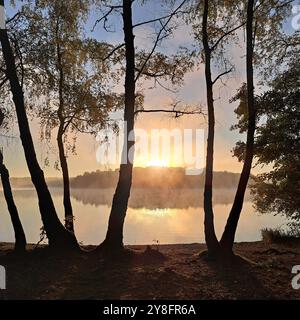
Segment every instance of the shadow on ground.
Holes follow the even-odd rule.
[[[27,254],[23,256],[16,256],[11,253],[11,245],[0,244],[0,265],[6,266],[7,276],[7,290],[0,291],[0,299],[300,299],[300,292],[291,288],[291,266],[300,262],[299,248],[268,248],[261,242],[255,243],[244,243],[236,245],[236,251],[254,262],[231,265],[202,260],[197,253],[206,247],[198,244],[182,245],[164,245],[147,251],[145,246],[130,246],[134,253],[123,258],[105,259],[94,252],[66,255],[51,255],[45,247],[33,251],[31,246]]]

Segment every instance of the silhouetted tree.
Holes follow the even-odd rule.
[[[282,23],[289,12],[291,1],[279,0],[271,1],[266,3],[257,1],[249,0],[247,4],[246,42],[246,71],[247,75],[246,92],[246,109],[247,137],[244,152],[244,162],[239,182],[234,200],[220,243],[222,251],[226,255],[232,255],[233,244],[238,223],[243,206],[245,193],[249,179],[253,162],[256,124],[257,119],[257,106],[254,95],[254,65],[261,67],[260,57],[266,60],[272,59],[274,52],[277,56],[280,53],[272,48],[272,43],[279,41],[282,35]],[[258,47],[256,54],[254,49],[256,45]]]
[[[127,160],[120,165],[120,170],[118,184],[114,195],[113,200],[106,237],[102,245],[107,245],[110,249],[118,250],[123,247],[123,227],[129,199],[132,179],[132,168],[133,166],[131,157],[129,155],[129,151],[134,145],[134,141],[129,135],[134,128],[135,95],[135,54],[133,30],[131,1],[123,0],[123,20],[124,30],[126,63],[125,86],[125,96],[124,119],[127,130],[124,136],[124,144],[123,157]]]
[[[243,205],[245,193],[250,175],[254,152],[254,137],[256,126],[256,106],[254,102],[254,84],[253,63],[254,47],[253,22],[254,6],[255,0],[248,0],[247,12],[246,35],[246,50],[247,90],[247,137],[245,159],[235,197],[234,202],[227,221],[220,243],[223,253],[231,254],[238,222]]]
[[[161,41],[172,34],[173,28],[169,27],[171,19],[179,13],[186,1],[182,1],[176,9],[172,10],[172,13],[163,17],[153,19],[139,23],[134,25],[132,21],[132,1],[123,0],[122,4],[113,5],[109,5],[107,13],[100,19],[96,22],[104,21],[104,27],[106,28],[107,17],[114,11],[121,10],[122,12],[124,36],[124,44],[116,46],[113,52],[125,48],[125,85],[124,108],[124,121],[126,125],[122,157],[123,161],[120,166],[119,177],[112,204],[106,237],[104,241],[99,248],[110,249],[114,251],[119,251],[123,249],[123,232],[124,222],[128,205],[132,181],[132,173],[134,154],[134,138],[133,133],[136,113],[141,111],[142,105],[137,98],[139,96],[136,90],[136,82],[142,77],[145,79],[154,79],[155,83],[160,84],[159,79],[170,79],[172,84],[177,84],[182,82],[184,73],[192,67],[193,63],[184,50],[171,57],[155,52],[158,45]],[[144,50],[136,50],[134,38],[134,28],[156,22],[160,23],[160,28],[155,37],[153,48],[148,52]]]
[[[36,189],[39,201],[39,206],[43,223],[49,242],[50,247],[58,249],[67,248],[78,248],[78,244],[74,235],[65,229],[58,218],[52,199],[45,180],[44,174],[39,165],[36,155],[25,107],[23,89],[19,79],[16,67],[15,58],[6,29],[0,29],[0,40],[2,47],[3,58],[5,63],[5,72],[9,81],[15,107],[19,127],[20,135],[29,171],[34,185]],[[4,1],[1,0],[0,5],[4,6]]]
[[[116,95],[111,94],[107,84],[111,79],[115,80],[116,76],[110,69],[110,61],[104,58],[110,49],[109,45],[85,37],[82,25],[87,18],[90,8],[91,1],[87,0],[79,2],[75,1],[62,2],[63,1],[35,1],[23,8],[18,38],[23,54],[23,62],[26,66],[25,77],[28,83],[27,88],[30,92],[31,98],[28,102],[34,115],[40,118],[42,129],[42,138],[50,140],[52,136],[52,130],[57,129],[56,137],[58,149],[59,161],[63,178],[63,199],[65,214],[65,227],[74,233],[73,219],[74,220],[70,194],[70,182],[67,158],[67,152],[75,152],[76,133],[90,133],[95,135],[109,124],[108,114],[115,109],[115,105],[119,102]],[[74,137],[73,146],[68,140],[68,134]],[[26,71],[30,68],[30,72]]]
[[[208,252],[213,255],[219,252],[219,244],[215,233],[214,222],[214,216],[212,199],[213,195],[213,175],[214,153],[215,119],[214,92],[214,86],[219,79],[232,71],[233,67],[229,68],[227,66],[228,63],[224,57],[224,47],[229,38],[235,35],[236,31],[242,27],[244,23],[239,13],[234,13],[239,7],[239,3],[235,1],[225,4],[221,1],[211,1],[206,0],[200,1],[192,15],[199,16],[199,12],[203,12],[202,17],[201,34],[199,35],[200,26],[193,21],[195,36],[202,42],[203,48],[203,58],[205,66],[206,94],[208,114],[208,124],[207,147],[205,173],[204,196],[204,225],[205,239],[207,246]],[[224,65],[225,71],[220,73],[213,79],[212,74],[212,61],[215,59],[220,59],[221,56],[224,61]]]
[[[18,211],[16,206],[14,200],[10,183],[9,176],[9,172],[3,162],[3,154],[1,149],[0,152],[0,172],[3,189],[4,195],[12,223],[14,231],[15,237],[15,252],[24,252],[26,249],[26,239],[22,224],[20,220]],[[3,122],[4,116],[2,110],[0,110],[0,128]]]
[[[256,39],[262,49],[259,54],[270,54],[270,50],[265,49],[281,27],[281,23],[286,15],[287,9],[290,1],[275,0],[267,3],[254,1],[252,5],[253,9],[252,17],[245,17],[245,9],[244,2],[234,1],[227,2],[219,1],[208,1],[204,0],[199,2],[191,17],[199,16],[199,12],[203,12],[201,17],[202,21],[202,33],[199,33],[199,26],[198,19],[193,24],[195,35],[197,40],[202,40],[203,48],[203,57],[205,65],[205,75],[207,90],[208,122],[208,130],[207,149],[205,185],[204,191],[205,229],[205,236],[209,254],[214,255],[220,253],[227,255],[232,253],[232,248],[231,243],[235,233],[251,168],[253,148],[253,130],[255,130],[255,106],[250,106],[249,127],[247,127],[248,135],[247,133],[248,156],[243,168],[234,203],[220,245],[218,242],[215,234],[213,218],[212,192],[213,180],[213,163],[214,159],[213,152],[215,128],[214,95],[213,86],[222,76],[231,72],[232,68],[226,68],[226,58],[224,57],[229,41],[237,37],[236,31],[248,23],[253,19],[254,12],[256,13],[255,22],[252,21],[253,28],[251,40],[253,47],[250,53],[249,42],[247,49],[247,81],[251,80],[251,74],[253,74],[254,52],[254,40]],[[213,80],[211,74],[211,64],[215,56],[217,60],[225,61],[225,71],[221,73]],[[246,2],[247,14],[249,16],[249,3]],[[268,25],[272,31],[269,34],[265,25]],[[249,60],[253,61],[250,67]],[[259,64],[258,57],[256,62]],[[253,84],[253,80],[249,84]],[[254,93],[250,91],[250,95]]]

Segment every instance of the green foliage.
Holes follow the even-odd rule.
[[[237,93],[230,101],[232,103],[239,101],[239,103],[237,107],[234,111],[235,112],[238,119],[238,123],[232,126],[230,130],[234,130],[238,129],[240,133],[243,133],[247,131],[247,120],[248,116],[247,97],[247,87],[246,83],[242,83],[244,84],[239,89]]]
[[[258,113],[258,124],[255,142],[255,155],[257,165],[263,166],[268,165],[271,169],[255,177],[252,187],[252,193],[254,197],[254,202],[257,210],[263,213],[277,213],[286,215],[294,223],[300,223],[300,200],[299,196],[300,192],[300,91],[299,89],[300,69],[297,59],[292,59],[284,72],[279,73],[276,77],[270,84],[270,89],[256,98]],[[239,123],[235,127],[244,132],[245,124],[246,123],[244,110],[245,100],[245,90],[242,88],[236,97],[242,99],[236,111],[239,118]],[[234,150],[234,154],[241,160],[243,159],[245,146],[243,142],[238,142]]]
[[[74,136],[79,132],[96,134],[102,128],[109,125],[109,112],[114,111],[122,103],[122,99],[111,91],[112,84],[118,80],[118,73],[111,68],[112,63],[116,62],[113,58],[109,61],[104,59],[111,50],[112,46],[85,37],[84,30],[84,23],[87,19],[92,1],[44,1],[29,1],[23,6],[21,16],[12,30],[22,51],[23,65],[25,82],[26,104],[28,109],[34,117],[39,117],[42,128],[41,138],[50,140],[53,129],[59,126],[63,128],[63,135],[70,133]],[[65,143],[69,151],[73,152],[75,144],[65,138]]]
[[[256,179],[253,190],[256,208],[262,212],[277,212],[285,214],[294,221],[299,222],[300,218],[300,200],[299,196],[300,192],[300,92],[299,88],[300,70],[299,63],[295,60],[289,64],[288,70],[278,75],[272,83],[271,89],[261,96],[257,104],[260,106],[260,116],[264,117],[265,121],[258,129],[256,140],[256,155],[258,164],[268,164],[273,166],[272,171],[259,175]]]

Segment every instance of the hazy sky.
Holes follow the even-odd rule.
[[[242,167],[232,155],[231,151],[236,141],[243,138],[238,132],[229,130],[231,125],[237,122],[233,111],[237,104],[228,103],[230,99],[245,80],[245,48],[244,43],[241,39],[239,47],[229,47],[228,52],[235,67],[235,71],[230,76],[224,79],[224,85],[219,81],[215,87],[216,110],[215,169],[219,171],[223,170],[239,172]],[[145,109],[167,108],[173,99],[179,99],[184,103],[200,103],[204,106],[206,105],[205,92],[204,65],[200,65],[192,72],[186,74],[183,85],[175,95],[161,88],[151,89],[152,83],[139,83],[145,94]],[[71,177],[87,171],[91,171],[102,168],[96,160],[96,151],[99,144],[93,136],[79,135],[77,142],[77,155],[70,155],[68,159]],[[167,114],[143,114],[138,117],[135,127],[149,130],[153,128],[180,129],[189,128],[193,129],[206,127],[201,116],[186,116],[179,119],[173,119]],[[28,172],[24,158],[20,141],[16,138],[8,140],[4,145],[6,162],[11,172],[11,176],[28,176]],[[122,41],[121,16],[116,16],[111,20],[116,32],[105,33],[100,25],[91,33],[91,27],[99,15],[93,11],[86,28],[89,35],[118,44]],[[172,38],[162,44],[160,48],[163,52],[175,53],[179,46],[190,46],[194,41],[189,27],[181,25]],[[150,5],[143,9],[135,8],[133,20],[137,22],[162,15],[162,9],[159,1],[150,1]],[[135,30],[137,48],[150,48],[153,40],[153,29],[143,27]],[[31,127],[39,160],[42,165],[47,154],[48,146],[39,140],[39,124],[35,121],[31,123]],[[43,167],[47,176],[59,176],[60,172],[54,169],[54,161],[57,157],[57,149],[54,141],[50,148],[50,166]],[[12,134],[18,136],[18,129],[15,123],[12,129]],[[146,165],[141,159],[137,158],[137,165]],[[8,16],[12,12],[9,7]]]

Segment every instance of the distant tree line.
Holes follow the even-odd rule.
[[[156,188],[161,189],[184,188],[203,188],[204,184],[204,173],[197,175],[185,175],[185,168],[158,168],[154,167],[142,168],[137,167],[133,169],[133,175],[132,188]],[[112,171],[99,171],[92,172],[87,172],[71,179],[71,188],[107,188],[114,187],[117,181],[118,174],[118,170]],[[228,172],[215,172],[214,185],[215,188],[227,188],[229,189],[236,188],[240,174]]]

